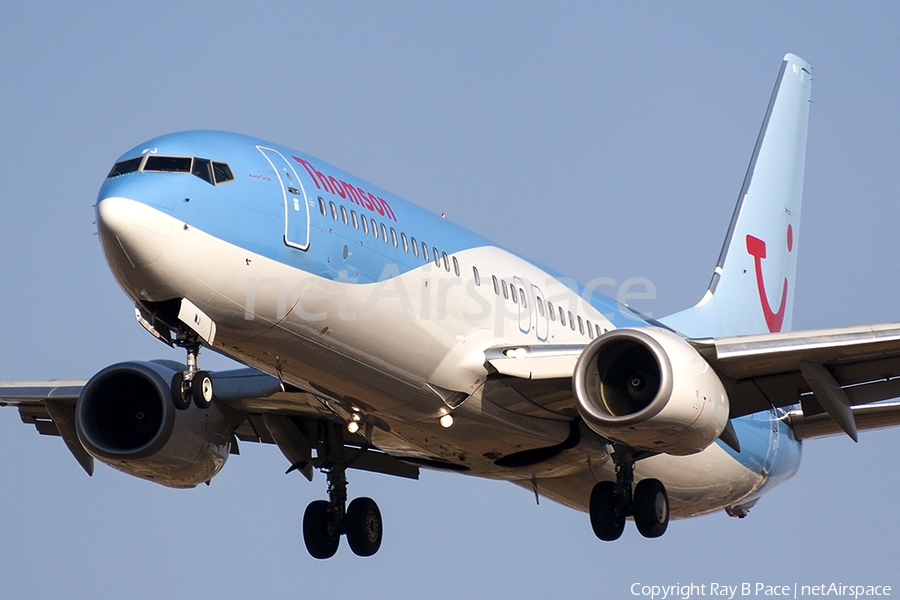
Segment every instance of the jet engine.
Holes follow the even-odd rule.
[[[192,405],[184,410],[177,410],[171,398],[171,383],[175,374],[185,369],[181,365],[167,361],[153,362],[125,362],[107,367],[92,377],[84,387],[76,405],[76,430],[80,443],[95,458],[125,473],[176,488],[189,488],[210,480],[223,466],[230,452],[232,436],[222,412],[213,404],[204,410]]]
[[[729,403],[723,384],[716,373],[694,348],[678,335],[665,329],[651,327],[616,329],[600,336],[584,350],[577,363],[573,382],[577,409],[589,427],[605,438],[639,449],[678,455],[687,455],[699,452],[715,441],[727,425],[729,414]]]

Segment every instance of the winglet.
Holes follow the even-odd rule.
[[[791,53],[784,58],[743,183],[727,234],[708,289],[696,306],[660,320],[688,337],[714,337],[783,331],[791,329],[799,235],[800,215],[805,163],[811,80],[811,65]]]

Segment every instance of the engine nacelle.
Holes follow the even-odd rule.
[[[232,436],[224,417],[215,404],[202,410],[192,404],[185,410],[176,410],[171,397],[171,383],[179,365],[162,362],[125,362],[107,367],[92,377],[84,387],[76,405],[76,429],[79,441],[90,454],[99,460],[125,473],[176,488],[189,488],[210,480],[222,468],[230,452]]]
[[[635,448],[677,455],[687,455],[699,452],[715,441],[727,425],[729,414],[729,403],[723,384],[716,373],[694,348],[678,335],[665,329],[651,327],[618,329],[603,334],[587,347],[578,360],[574,375],[574,389],[577,409],[589,427],[603,437]]]

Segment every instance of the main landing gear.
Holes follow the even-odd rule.
[[[175,344],[186,349],[187,356],[187,370],[174,375],[171,385],[171,391],[174,405],[178,409],[183,410],[189,407],[192,400],[198,408],[205,409],[211,405],[213,398],[213,389],[211,377],[207,372],[198,369],[198,359],[200,348],[198,336],[193,331],[186,333],[179,333]]]
[[[589,507],[591,524],[595,534],[600,540],[613,541],[619,538],[623,532],[627,516],[633,516],[634,522],[642,536],[649,538],[661,537],[667,529],[669,518],[669,506],[668,497],[664,486],[658,479],[643,479],[634,487],[634,454],[630,448],[617,445],[612,455],[616,470],[616,482],[606,481],[598,482],[592,490]]]
[[[326,474],[328,485],[328,500],[318,500],[309,504],[303,516],[303,536],[306,547],[311,556],[318,559],[328,559],[336,553],[341,535],[346,535],[347,541],[353,553],[361,557],[373,556],[381,546],[383,527],[381,514],[375,501],[366,497],[355,498],[347,507],[347,490],[346,467],[352,460],[346,460],[341,430],[332,424],[328,429],[323,442],[327,463],[322,469]]]

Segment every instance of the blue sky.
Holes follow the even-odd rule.
[[[899,320],[897,160],[900,155],[900,6],[890,3],[738,3],[460,2],[448,3],[162,2],[6,3],[0,10],[0,332],[0,379],[85,378],[114,361],[182,357],[145,334],[108,270],[94,232],[91,204],[113,160],[141,141],[175,129],[216,128],[250,134],[306,151],[578,279],[645,277],[654,283],[658,297],[640,306],[660,317],[696,302],[708,284],[783,54],[793,51],[815,66],[794,327],[803,329]],[[39,436],[9,408],[0,412],[0,594],[4,598],[286,597],[340,593],[382,598],[534,597],[628,597],[631,583],[815,584],[837,582],[900,586],[891,560],[899,528],[896,431],[863,434],[858,445],[843,437],[808,443],[799,475],[764,498],[742,522],[720,514],[672,523],[664,539],[644,540],[630,526],[621,541],[609,545],[594,539],[586,517],[507,484],[426,471],[418,483],[354,472],[349,494],[375,497],[385,518],[385,543],[375,558],[357,559],[344,544],[334,559],[320,563],[307,556],[301,537],[301,516],[307,502],[324,496],[324,477],[285,476],[286,461],[274,447],[245,444],[209,488],[174,491],[99,466],[93,479],[84,475],[59,439]],[[204,366],[227,366],[207,352]]]

